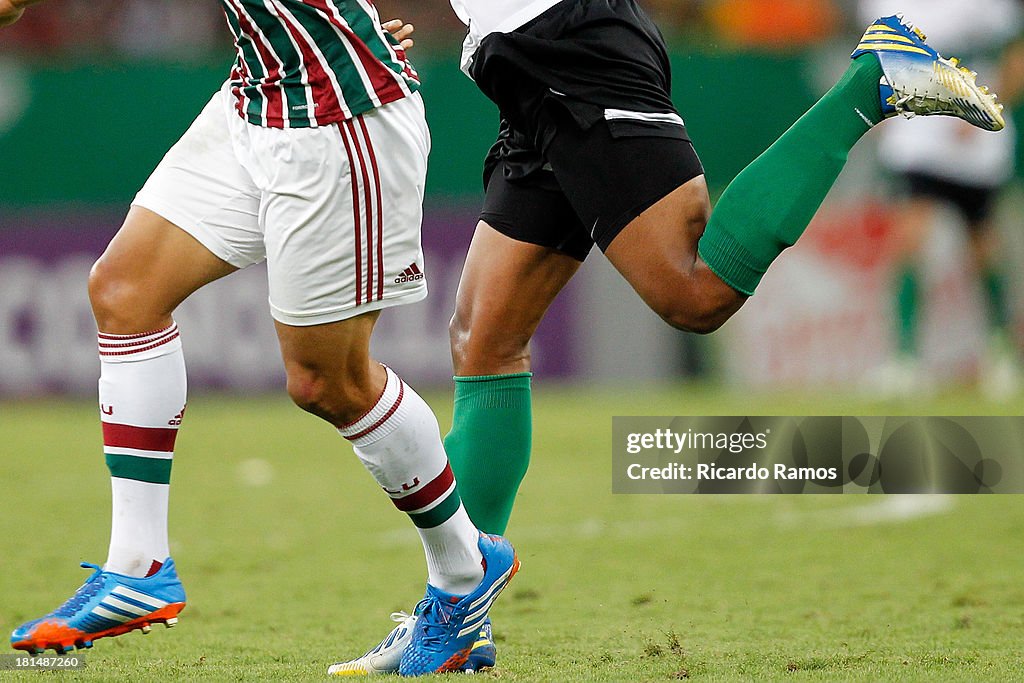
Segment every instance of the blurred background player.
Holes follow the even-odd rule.
[[[1000,192],[1013,175],[1015,155],[1011,121],[1007,120],[1011,134],[991,135],[954,118],[920,118],[884,127],[879,133],[880,162],[896,178],[895,223],[897,249],[893,308],[898,349],[896,356],[882,367],[876,377],[877,389],[885,394],[906,396],[935,388],[933,377],[921,358],[921,314],[931,295],[924,265],[927,242],[951,210],[965,230],[968,269],[984,300],[987,344],[980,367],[981,389],[993,397],[1005,397],[1020,390],[1021,379],[1017,349],[1012,329],[1013,317],[1007,294],[1007,261],[993,213]],[[995,88],[1008,103],[1016,101],[1024,84],[1024,44],[1020,39],[1024,24],[1024,4],[1018,0],[979,0],[970,3],[953,0],[862,0],[858,11],[861,20],[901,10],[927,28],[931,43],[964,58],[975,69],[999,77]]]
[[[450,333],[456,385],[452,430],[444,440],[471,517],[480,528],[499,534],[508,523],[518,488],[528,467],[531,445],[529,342],[553,300],[575,274],[595,244],[648,306],[674,328],[701,333],[713,332],[742,307],[777,257],[800,238],[841,172],[851,149],[872,127],[897,114],[952,115],[992,132],[1003,128],[1001,108],[969,71],[938,57],[921,32],[892,15],[873,22],[852,54],[853,62],[837,84],[731,183],[712,212],[703,168],[672,99],[667,50],[660,30],[632,0],[452,0],[453,9],[468,26],[461,67],[501,112],[499,136],[484,164],[485,200],[459,285]],[[406,644],[407,624],[401,622],[382,643],[359,659],[333,666],[332,674],[384,672]],[[488,627],[486,660],[494,660]]]
[[[427,293],[424,278],[400,278],[403,271],[423,263],[420,232],[429,140],[418,79],[400,43],[384,31],[372,3],[226,0],[223,6],[238,54],[229,78],[155,170],[135,199],[123,225],[93,268],[88,285],[97,328],[101,371],[99,393],[104,449],[111,480],[113,507],[109,555],[80,588],[55,611],[17,627],[11,637],[12,647],[35,654],[50,648],[61,653],[156,623],[175,624],[187,598],[169,550],[167,525],[170,475],[176,437],[186,410],[186,377],[182,341],[172,315],[182,301],[207,284],[264,260],[268,262],[271,310],[286,370],[288,393],[298,406],[332,424],[350,444],[368,472],[417,528],[426,556],[429,582],[399,668],[404,676],[457,669],[464,663],[493,601],[519,568],[509,541],[477,531],[461,502],[431,408],[395,373],[370,357],[370,337],[382,309],[423,300]],[[20,19],[29,0],[0,0],[0,26]]]

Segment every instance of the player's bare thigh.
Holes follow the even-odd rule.
[[[717,329],[743,305],[747,298],[729,286],[710,270],[697,253],[697,245],[709,218],[711,210],[705,176],[697,176],[661,199],[628,224],[614,239],[604,254],[647,304],[667,322],[677,328],[703,333]]]
[[[530,370],[529,342],[543,316],[556,296],[582,265],[578,260],[549,248],[511,239],[481,220],[475,232],[463,271],[456,300],[456,309],[450,327],[454,371],[459,376],[472,376],[521,372]]]
[[[123,225],[94,266],[89,279],[89,292],[94,314],[100,331],[111,334],[134,334],[161,329],[171,324],[171,314],[180,303],[200,287],[233,272],[236,268],[217,257],[185,231],[153,212],[138,206],[132,206]]]

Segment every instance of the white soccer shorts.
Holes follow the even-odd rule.
[[[270,310],[275,319],[287,325],[306,326],[339,321],[370,311],[423,299],[427,293],[420,237],[423,195],[430,141],[421,98],[416,94],[341,123],[318,128],[272,129],[245,123],[234,108],[234,102],[225,87],[216,93],[182,138],[171,148],[133,201],[185,230],[218,257],[239,269],[267,260]]]

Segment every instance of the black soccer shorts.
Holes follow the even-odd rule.
[[[511,238],[555,249],[583,261],[595,243],[604,251],[627,224],[672,191],[704,172],[682,120],[671,101],[668,54],[659,30],[632,0],[564,0],[516,31],[486,36],[474,57],[470,72],[482,91],[498,105],[502,118],[498,140],[488,154],[484,170],[486,197],[480,219]]]

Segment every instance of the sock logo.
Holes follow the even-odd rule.
[[[187,406],[183,406],[180,412],[168,421],[168,425],[173,426],[179,426],[182,422],[185,412]]]
[[[420,270],[415,262],[414,262],[403,271],[402,275],[393,281],[397,284],[416,281],[424,279],[425,275]]]
[[[101,413],[108,415],[113,415],[114,409],[112,405],[110,406],[100,403]]]
[[[418,477],[414,477],[413,483],[403,483],[400,489],[392,490],[382,487],[384,491],[390,495],[393,495],[409,491],[416,487],[421,483]]]

